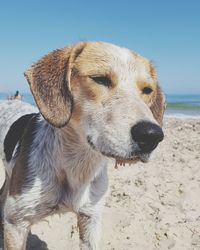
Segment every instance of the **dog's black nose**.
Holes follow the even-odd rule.
[[[162,129],[157,125],[153,123],[146,121],[141,121],[132,127],[131,130],[132,139],[137,143],[142,153],[148,153],[152,151],[155,149],[159,142],[163,140],[164,136]]]

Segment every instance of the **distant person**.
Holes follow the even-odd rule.
[[[21,100],[22,100],[22,95],[18,92],[20,91],[16,91],[15,96],[14,94],[14,99]]]
[[[22,96],[23,97],[19,92],[18,90],[17,90],[14,96],[9,96],[8,99],[11,100],[22,100]]]

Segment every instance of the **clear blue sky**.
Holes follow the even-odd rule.
[[[166,93],[195,93],[200,94],[200,0],[101,0],[97,1],[93,0],[70,0],[72,1],[50,0],[22,0],[14,1],[8,0],[6,1],[1,1],[0,8],[0,91],[14,91],[17,89],[23,92],[28,92],[29,89],[23,74],[26,68],[42,56],[52,50],[80,40],[98,40],[110,42],[133,50],[152,60],[155,64],[157,69],[160,83]]]

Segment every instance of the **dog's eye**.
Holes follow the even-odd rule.
[[[110,86],[112,82],[111,81],[109,77],[105,76],[90,76],[91,79],[97,83],[108,87]]]
[[[151,93],[153,90],[152,88],[148,87],[144,87],[142,91],[142,93],[147,95]]]

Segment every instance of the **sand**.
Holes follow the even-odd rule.
[[[110,189],[103,215],[103,224],[102,237],[100,249],[107,250],[147,250],[164,249],[187,250],[200,249],[200,120],[196,119],[185,119],[166,118],[164,123],[165,139],[160,145],[149,163],[140,163],[130,166],[121,167],[117,169],[114,168],[114,162],[110,162],[109,171],[110,185]],[[76,225],[76,217],[71,213],[65,215],[49,217],[44,221],[33,226],[29,236],[28,249],[33,250],[47,249],[51,250],[78,249],[78,231]]]

